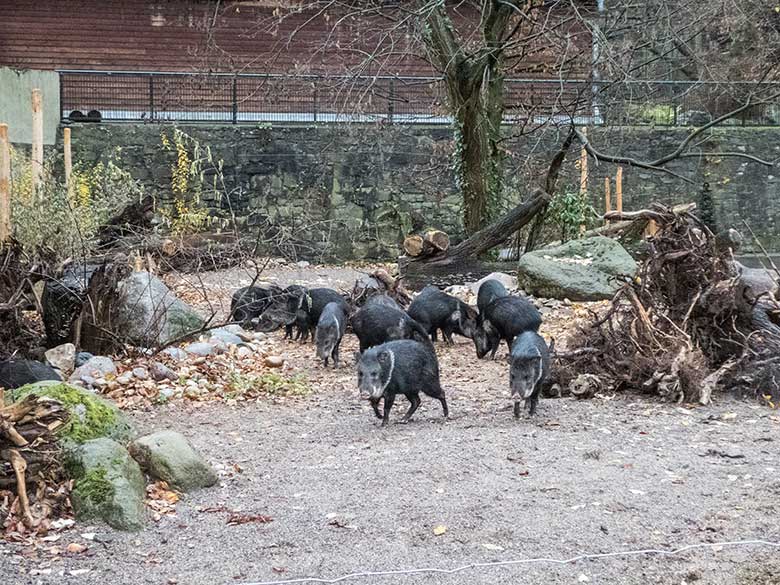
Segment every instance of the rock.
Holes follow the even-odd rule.
[[[215,353],[219,354],[228,352],[229,346],[220,339],[216,337],[213,337],[208,340],[208,344],[212,346]]]
[[[178,375],[172,370],[164,364],[155,361],[151,363],[149,372],[155,381],[169,380],[174,381],[178,380]]]
[[[476,303],[476,298],[470,287],[465,285],[453,285],[446,288],[445,292],[467,303],[473,300]]]
[[[132,442],[129,446],[130,453],[152,477],[165,481],[175,488],[186,491],[214,485],[218,479],[216,473],[206,461],[196,453],[184,436],[174,431],[161,431],[140,438]]]
[[[176,297],[162,281],[145,271],[133,273],[119,284],[121,300],[117,309],[114,330],[120,331],[127,340],[136,345],[145,347],[165,344],[186,334],[196,331],[203,326],[203,321],[192,308]]]
[[[87,441],[66,451],[65,463],[66,469],[75,482],[70,497],[77,516],[81,520],[101,519],[114,528],[121,530],[138,530],[143,527],[145,519],[145,510],[144,501],[146,484],[140,468],[124,447],[115,441],[105,438],[100,438]]]
[[[103,356],[94,356],[82,365],[76,368],[67,381],[72,383],[82,381],[84,376],[94,379],[103,379],[108,376],[114,377],[117,373],[116,367],[111,359]]]
[[[256,333],[245,331],[242,330],[240,333],[236,333],[237,336],[243,341],[248,343],[253,341],[257,338],[255,337]]]
[[[0,361],[0,387],[10,390],[44,380],[61,381],[59,373],[50,366],[38,361],[21,359],[12,359]]]
[[[216,352],[214,347],[212,344],[204,342],[198,342],[196,343],[191,343],[184,347],[184,351],[185,351],[189,354],[195,355],[203,357],[214,355]]]
[[[746,266],[739,262],[734,262],[735,265],[739,271],[740,277],[740,281],[746,288],[750,289],[750,292],[753,297],[763,294],[768,293],[777,298],[778,290],[778,282],[776,276],[773,271],[762,268],[751,268]]]
[[[159,398],[163,400],[168,400],[172,398],[176,394],[176,390],[172,388],[168,387],[162,387],[159,391]]]
[[[621,284],[620,276],[634,277],[637,267],[636,263],[621,245],[612,239],[600,236],[571,241],[560,246],[538,250],[524,254],[518,262],[519,284],[532,295],[562,299],[566,298],[576,301],[587,301],[611,299]]]
[[[126,385],[132,382],[133,377],[131,372],[126,372],[116,378],[115,382],[122,385]]]
[[[229,324],[214,331],[222,330],[235,335],[241,336],[241,334],[246,332],[241,325],[235,324]]]
[[[179,348],[175,347],[169,347],[165,349],[161,352],[171,357],[177,361],[181,361],[187,359],[187,353],[183,350]]]
[[[57,430],[58,435],[65,444],[76,444],[98,438],[106,437],[121,442],[126,442],[132,438],[133,430],[124,414],[112,403],[87,390],[64,382],[43,381],[25,386],[13,392],[13,399],[17,401],[28,394],[51,397],[60,401],[71,415],[66,423]]]
[[[66,343],[45,351],[45,355],[46,359],[50,365],[58,370],[65,376],[69,376],[75,368],[76,350],[75,346],[71,343]]]
[[[473,294],[477,295],[479,288],[484,281],[491,280],[497,280],[503,284],[507,290],[514,290],[518,288],[518,279],[511,275],[499,272],[494,272],[474,283],[467,284]]]
[[[300,268],[306,268],[310,266],[310,262],[303,260],[301,261],[296,262],[296,266]]]
[[[252,356],[253,352],[251,348],[245,345],[243,345],[238,348],[236,353],[238,357],[242,358]]]
[[[264,360],[264,364],[268,367],[274,368],[278,368],[283,366],[285,362],[284,358],[280,356],[270,355],[272,356],[267,356]]]
[[[244,341],[240,336],[224,329],[220,328],[221,329],[216,329],[211,332],[211,340],[217,339],[225,344],[232,345],[241,345]]]
[[[141,380],[145,380],[149,379],[150,375],[149,371],[145,368],[141,367],[136,367],[131,372],[134,378]]]
[[[88,361],[95,356],[92,353],[83,351],[85,352],[80,352],[76,355],[74,365],[76,368],[81,366],[88,362]]]

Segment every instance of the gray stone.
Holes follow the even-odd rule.
[[[474,295],[478,294],[479,288],[481,284],[488,280],[497,280],[503,284],[507,290],[515,290],[518,286],[518,281],[517,277],[504,273],[498,272],[494,272],[474,283],[467,284]]]
[[[95,356],[92,353],[83,351],[76,354],[75,358],[74,367],[80,367],[86,363]]]
[[[633,277],[637,268],[636,263],[621,245],[614,240],[601,236],[571,241],[557,247],[538,250],[523,255],[518,264],[518,275],[520,285],[531,294],[537,296],[580,301],[587,301],[611,299],[621,284],[621,277],[628,276]]]
[[[169,347],[165,349],[161,352],[165,354],[178,361],[186,360],[188,356],[187,352],[180,348],[174,347]]]
[[[76,368],[70,376],[68,381],[72,383],[80,381],[87,381],[83,378],[95,379],[104,378],[108,376],[113,377],[118,373],[114,363],[110,358],[102,356],[94,356],[82,365]]]
[[[218,479],[215,471],[191,446],[185,437],[179,433],[172,431],[161,431],[140,438],[132,442],[129,447],[130,453],[151,476],[167,482],[178,489],[186,491],[214,485]]]
[[[164,364],[155,361],[150,364],[149,372],[154,380],[157,381],[169,380],[174,381],[178,380],[178,375],[172,370]]]
[[[71,343],[66,343],[45,351],[45,355],[46,359],[51,366],[60,371],[63,376],[68,376],[75,370],[76,347]]]
[[[222,342],[229,345],[240,345],[243,341],[241,337],[235,334],[224,329],[216,329],[211,332],[211,339],[217,339]]]
[[[184,351],[190,354],[199,356],[204,357],[214,355],[216,352],[214,347],[212,344],[204,342],[199,342],[195,343],[191,343],[184,347]]]
[[[203,321],[192,308],[176,297],[162,281],[145,271],[133,273],[120,283],[121,304],[117,310],[116,330],[121,332],[128,341],[136,345],[145,347],[165,344],[188,333],[198,330],[203,325]]]
[[[70,496],[77,517],[82,520],[101,519],[114,528],[121,530],[140,530],[145,522],[145,511],[144,500],[146,484],[141,469],[122,445],[110,439],[98,438],[68,449],[65,456],[66,468],[74,482],[74,486]]]
[[[132,369],[132,374],[136,379],[141,380],[145,380],[149,379],[150,375],[149,371],[145,368],[141,367],[137,367]]]

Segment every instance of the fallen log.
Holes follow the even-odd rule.
[[[404,239],[403,246],[404,250],[408,256],[415,257],[436,255],[448,251],[450,244],[450,238],[444,231],[431,229],[421,234],[415,234],[408,236]]]

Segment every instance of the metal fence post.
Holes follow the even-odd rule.
[[[317,79],[313,83],[313,121],[316,123],[318,120],[318,98],[317,83]]]
[[[237,123],[238,106],[237,101],[237,77],[234,75],[232,85],[232,123],[235,124]]]
[[[388,111],[388,122],[392,124],[394,116],[394,110],[395,92],[394,79],[390,78],[389,84]]]
[[[153,74],[149,73],[149,100],[150,120],[153,120],[155,118],[154,95],[154,79]]]
[[[58,93],[59,95],[59,107],[60,117],[61,121],[65,119],[63,108],[63,81],[64,77],[62,72],[58,72],[59,89]]]

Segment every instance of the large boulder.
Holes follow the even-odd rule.
[[[98,378],[115,377],[118,372],[115,364],[110,358],[103,356],[93,356],[84,363],[75,369],[68,379],[69,383],[77,383],[91,381]]]
[[[163,480],[180,490],[186,491],[214,485],[218,479],[214,470],[191,446],[185,437],[179,433],[172,431],[160,431],[133,441],[129,446],[130,453],[152,477]]]
[[[65,445],[78,444],[94,439],[105,437],[124,443],[133,437],[133,429],[124,414],[112,403],[82,388],[58,381],[43,381],[24,386],[13,392],[13,400],[19,400],[29,394],[51,397],[61,402],[70,414],[68,421],[56,431]]]
[[[63,376],[69,376],[73,371],[75,367],[76,349],[72,343],[66,343],[45,351],[45,356],[47,361],[51,366],[59,371]]]
[[[44,380],[61,381],[61,377],[59,373],[50,366],[38,361],[22,359],[12,359],[0,361],[0,387],[10,390]]]
[[[101,519],[114,528],[122,530],[137,530],[143,527],[145,516],[144,500],[146,483],[141,469],[125,448],[114,440],[104,438],[90,440],[66,450],[65,466],[74,483],[70,497],[77,517],[84,520]]]
[[[203,321],[192,308],[176,297],[172,291],[160,280],[146,271],[133,272],[119,284],[120,300],[116,311],[115,330],[121,333],[126,340],[139,346],[147,347],[157,345],[163,345],[188,333],[196,331],[202,327]]]
[[[535,296],[582,301],[611,299],[621,285],[621,277],[628,276],[633,277],[637,269],[636,262],[620,244],[609,238],[600,236],[571,241],[556,247],[542,249],[524,254],[520,259],[518,265],[518,284],[529,293]]]
[[[517,289],[518,285],[518,281],[516,277],[502,272],[494,272],[476,282],[468,284],[469,288],[474,295],[477,295],[480,287],[483,283],[489,280],[496,280],[500,282],[509,290]]]

